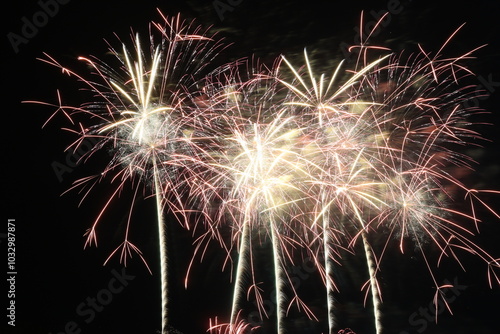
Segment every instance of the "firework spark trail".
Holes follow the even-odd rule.
[[[210,319],[209,322],[209,327],[207,331],[211,334],[246,334],[250,333],[259,328],[260,327],[251,327],[251,325],[241,320],[234,324],[229,324],[225,323],[219,324],[218,320],[216,317],[214,320]]]
[[[168,19],[160,13],[163,23],[151,23],[160,36],[159,42],[155,42],[154,30],[150,29],[150,52],[141,46],[139,34],[133,38],[134,53],[130,53],[124,42],[121,53],[109,46],[110,50],[120,65],[116,67],[96,59],[79,57],[95,71],[96,81],[88,80],[65,67],[48,55],[44,61],[61,69],[63,73],[73,76],[85,84],[94,95],[95,102],[85,103],[80,107],[64,107],[58,91],[59,106],[56,112],[62,112],[77,128],[70,131],[80,136],[70,147],[75,151],[85,138],[94,137],[98,142],[82,159],[86,160],[103,148],[111,149],[113,155],[108,164],[99,175],[77,180],[72,188],[81,188],[85,198],[96,185],[106,178],[115,185],[115,189],[86,235],[85,246],[97,245],[97,227],[112,201],[119,197],[126,184],[131,184],[134,189],[133,204],[141,187],[144,193],[148,188],[156,198],[161,264],[162,323],[161,332],[166,333],[168,325],[167,257],[166,228],[163,218],[164,207],[170,210],[179,220],[184,227],[189,228],[189,202],[185,201],[190,174],[194,172],[193,159],[199,146],[196,140],[199,130],[197,126],[205,122],[198,118],[203,116],[194,99],[201,94],[197,87],[206,67],[224,46],[212,37],[205,36],[206,32],[177,16]],[[125,241],[110,254],[105,263],[116,253],[120,253],[120,261],[126,264],[133,251],[138,254],[150,270],[140,250],[129,241],[129,229],[132,213],[131,207],[125,234]],[[82,125],[90,121],[94,124]]]

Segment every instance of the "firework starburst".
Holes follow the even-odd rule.
[[[86,160],[100,149],[107,149],[111,154],[111,158],[100,174],[77,180],[73,188],[80,188],[86,197],[96,185],[107,178],[115,189],[86,235],[85,246],[97,245],[97,229],[110,203],[120,195],[126,184],[131,184],[134,190],[124,241],[110,254],[105,263],[115,254],[120,253],[120,260],[126,264],[133,252],[138,254],[151,272],[139,248],[130,241],[129,226],[132,220],[132,207],[138,195],[150,190],[152,196],[156,197],[161,265],[162,301],[162,334],[168,326],[168,290],[166,228],[163,218],[163,212],[165,207],[175,214],[183,225],[189,229],[189,221],[186,197],[187,182],[197,147],[194,138],[202,113],[194,101],[200,93],[197,86],[205,68],[220,50],[222,45],[193,24],[182,20],[179,16],[168,18],[160,13],[164,22],[151,24],[161,38],[155,43],[153,31],[150,37],[151,43],[147,49],[143,47],[139,34],[133,36],[133,52],[123,43],[120,53],[110,46],[110,50],[118,62],[120,71],[97,59],[82,57],[78,58],[92,67],[97,80],[90,80],[65,67],[48,55],[44,61],[59,68],[65,73],[83,82],[94,95],[94,101],[78,107],[59,107],[58,112],[62,111],[76,127],[73,131],[79,138],[69,147],[75,151],[86,138],[93,138],[98,142],[82,159]]]
[[[265,309],[256,253],[268,244],[272,255],[272,279],[276,294],[276,333],[286,332],[285,319],[292,305],[316,321],[316,316],[300,297],[286,269],[305,254],[311,256],[326,286],[328,333],[338,331],[334,294],[340,292],[332,278],[341,254],[355,252],[357,242],[361,239],[367,274],[365,302],[371,294],[376,334],[382,333],[382,290],[378,282],[387,250],[393,242],[402,253],[407,252],[409,244],[421,254],[436,288],[435,303],[445,287],[437,283],[435,269],[445,257],[455,259],[462,267],[459,252],[464,250],[486,262],[489,284],[500,283],[500,262],[473,241],[480,220],[477,214],[479,204],[495,216],[500,217],[479,195],[500,192],[470,188],[460,177],[464,170],[470,170],[474,160],[462,153],[462,148],[481,138],[470,126],[468,116],[477,110],[466,106],[476,90],[461,83],[473,73],[462,64],[475,50],[456,57],[442,56],[457,29],[434,55],[419,47],[410,55],[367,43],[372,33],[360,36],[361,43],[349,50],[359,52],[355,64],[340,63],[325,74],[317,74],[308,53],[304,51],[304,65],[298,68],[284,56],[270,67],[251,66],[242,61],[225,65],[210,73],[207,67],[223,47],[213,36],[179,17],[168,18],[161,14],[162,23],[152,23],[146,48],[139,34],[133,34],[131,46],[123,42],[120,51],[110,48],[118,67],[91,57],[79,57],[93,71],[94,79],[90,80],[65,67],[47,54],[44,61],[81,81],[92,94],[92,101],[76,107],[65,106],[58,90],[57,110],[72,123],[69,131],[78,137],[67,149],[77,150],[88,137],[96,144],[81,159],[86,161],[103,148],[110,154],[110,159],[98,174],[77,180],[72,188],[80,189],[85,199],[101,182],[110,181],[111,194],[86,234],[85,247],[98,244],[98,230],[108,208],[130,184],[133,191],[124,240],[108,257],[106,263],[117,254],[125,265],[132,254],[137,254],[151,271],[141,251],[131,240],[132,207],[139,197],[155,197],[161,259],[162,305],[162,333],[169,331],[166,226],[163,217],[166,210],[173,214],[185,228],[201,233],[195,244],[195,252],[204,254],[211,240],[217,240],[226,253],[226,263],[236,264],[230,317],[226,324],[210,323],[210,332],[241,333],[257,330],[244,321],[244,299],[254,299],[261,318],[270,316]],[[426,249],[429,243],[438,251],[436,265]],[[470,202],[470,208],[461,208],[456,204],[463,196]]]

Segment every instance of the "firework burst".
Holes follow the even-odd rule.
[[[81,159],[86,160],[97,151],[104,148],[111,152],[111,158],[107,166],[98,175],[77,180],[73,187],[84,191],[84,199],[102,179],[109,179],[115,189],[86,235],[85,247],[97,244],[97,232],[98,226],[110,203],[120,195],[126,184],[131,184],[135,190],[125,233],[125,240],[110,254],[105,263],[115,254],[120,254],[120,260],[126,264],[133,252],[137,253],[151,272],[139,248],[130,241],[129,226],[132,220],[132,206],[139,194],[148,191],[156,198],[161,262],[162,318],[162,334],[168,326],[168,291],[166,225],[163,220],[164,207],[177,216],[184,227],[189,228],[189,211],[186,197],[190,175],[194,171],[193,163],[197,148],[196,138],[203,115],[195,101],[201,93],[197,86],[205,68],[221,49],[222,45],[193,24],[182,20],[179,16],[168,18],[162,15],[163,23],[152,23],[149,48],[143,48],[138,34],[133,37],[133,52],[123,43],[121,52],[109,47],[119,64],[118,69],[97,59],[79,57],[94,70],[97,80],[89,80],[65,67],[49,56],[44,61],[61,69],[63,73],[73,76],[85,84],[94,95],[95,102],[86,103],[79,107],[68,107],[59,105],[58,112],[62,111],[77,128],[72,131],[80,137],[68,148],[76,150],[86,138],[93,138],[98,142],[89,153]],[[154,30],[160,37],[158,43],[154,39]]]
[[[323,74],[317,76],[313,71],[308,55],[304,52],[305,67],[303,71],[296,69],[284,58],[286,64],[293,74],[294,81],[288,83],[285,79],[277,78],[291,92],[285,104],[295,109],[308,129],[308,142],[302,152],[312,164],[311,178],[306,182],[311,185],[309,192],[318,200],[312,211],[314,224],[319,224],[318,229],[324,252],[325,283],[327,290],[327,303],[329,332],[333,333],[336,323],[334,312],[334,297],[333,293],[336,288],[332,278],[334,263],[340,252],[335,250],[349,234],[345,226],[351,223],[359,226],[363,232],[364,244],[372,285],[378,291],[375,275],[376,269],[371,249],[366,241],[367,223],[363,214],[367,206],[377,209],[386,204],[371,191],[380,182],[370,159],[371,152],[382,149],[373,139],[380,136],[380,123],[371,121],[372,109],[380,104],[363,100],[355,93],[360,80],[388,57],[381,58],[365,66],[359,71],[355,72],[341,84],[337,83],[341,74],[342,62],[334,70],[330,79]],[[374,303],[378,303],[378,294],[374,293]]]
[[[254,243],[263,236],[268,236],[272,246],[275,287],[277,294],[277,327],[279,333],[284,330],[283,320],[286,313],[286,282],[290,283],[285,270],[287,261],[291,261],[290,249],[303,244],[297,238],[295,223],[303,223],[295,218],[302,213],[301,204],[307,196],[300,187],[307,174],[306,162],[297,149],[297,142],[302,130],[294,117],[287,115],[287,109],[277,103],[276,81],[271,81],[262,74],[242,83],[236,90],[223,89],[225,97],[231,96],[231,102],[221,98],[223,111],[218,117],[226,130],[219,138],[219,145],[211,156],[212,161],[209,165],[218,173],[219,194],[223,193],[216,224],[220,225],[227,221],[232,227],[233,233],[230,243],[236,246],[238,256],[231,319],[231,324],[236,326],[241,309],[241,299],[246,294],[254,294],[261,316],[265,315],[263,300],[255,275],[253,253],[259,245]],[[304,308],[309,316],[314,316],[297,295],[295,290],[292,300],[299,308]],[[246,284],[242,278],[249,276],[252,282],[246,293]]]
[[[468,188],[452,174],[458,170],[469,169],[473,160],[457,150],[480,136],[469,128],[468,116],[476,110],[464,107],[475,92],[471,87],[460,85],[464,78],[473,74],[462,64],[476,49],[453,59],[440,56],[457,29],[434,57],[419,46],[417,53],[406,57],[402,54],[381,56],[369,62],[371,51],[379,52],[389,50],[382,47],[368,46],[367,39],[362,37],[362,44],[350,50],[359,50],[359,58],[353,70],[342,71],[342,61],[332,72],[331,77],[316,74],[306,52],[304,54],[305,65],[298,70],[284,57],[284,62],[291,73],[292,81],[282,74],[276,78],[289,92],[285,103],[300,120],[301,127],[307,128],[307,142],[301,153],[312,167],[309,171],[309,196],[318,199],[311,211],[322,243],[316,246],[323,249],[325,263],[317,263],[325,268],[329,332],[333,333],[335,325],[333,292],[336,284],[331,278],[338,246],[347,241],[346,248],[351,249],[361,235],[369,276],[366,293],[371,293],[375,316],[376,333],[382,333],[381,292],[377,278],[382,260],[389,243],[396,236],[401,252],[410,240],[421,252],[437,288],[436,298],[442,294],[442,288],[437,283],[425,246],[428,241],[433,242],[441,252],[438,264],[445,257],[455,258],[460,264],[458,249],[477,255],[487,264],[489,283],[498,282],[498,261],[470,240],[475,231],[464,225],[464,219],[470,220],[476,228],[478,219],[475,214],[475,199],[496,216],[500,217],[483,201],[478,199],[476,190]],[[452,205],[460,191],[471,199],[470,213],[456,209]],[[370,234],[382,234],[389,230],[387,242],[379,253]]]
[[[361,44],[350,49],[359,51],[357,62],[350,68],[342,62],[327,74],[317,75],[308,54],[304,51],[304,65],[298,69],[284,56],[270,68],[255,66],[242,75],[242,63],[228,64],[208,74],[207,67],[223,46],[205,31],[176,17],[169,18],[162,16],[162,23],[151,23],[148,47],[144,48],[139,35],[133,35],[131,49],[124,42],[120,51],[109,48],[120,65],[116,67],[93,58],[80,57],[94,72],[96,80],[88,80],[65,67],[48,55],[44,61],[83,82],[94,95],[92,102],[76,107],[65,106],[58,91],[57,111],[68,119],[77,138],[67,149],[77,150],[88,137],[97,143],[82,159],[86,161],[102,148],[111,152],[111,159],[98,175],[77,180],[71,189],[80,189],[85,199],[102,180],[109,180],[113,192],[87,232],[85,246],[97,245],[98,228],[109,206],[131,184],[133,192],[124,240],[108,257],[105,263],[117,254],[125,265],[132,254],[137,254],[151,271],[142,253],[129,237],[133,203],[141,196],[156,197],[161,260],[162,308],[162,334],[168,329],[167,225],[162,221],[165,209],[174,214],[185,228],[203,232],[195,242],[195,254],[204,253],[211,241],[216,239],[227,253],[226,263],[234,263],[235,274],[229,323],[210,323],[210,333],[243,333],[255,329],[242,320],[244,299],[254,298],[261,318],[267,317],[255,252],[269,243],[272,255],[273,285],[276,292],[276,333],[286,332],[285,317],[293,305],[312,319],[318,319],[300,297],[286,269],[297,257],[306,254],[312,257],[325,284],[329,334],[339,329],[335,314],[334,294],[338,289],[332,277],[343,249],[354,253],[355,244],[361,239],[368,275],[365,300],[371,295],[376,334],[383,332],[381,306],[382,292],[377,280],[388,248],[395,239],[400,252],[405,252],[410,242],[422,256],[436,287],[435,303],[446,287],[438,285],[434,268],[447,256],[461,264],[459,250],[471,253],[486,263],[489,284],[500,283],[500,262],[471,240],[480,221],[476,214],[478,204],[500,218],[478,195],[497,191],[472,189],[459,179],[459,171],[470,170],[473,161],[459,150],[480,136],[469,127],[468,116],[477,110],[465,107],[476,91],[470,87],[462,87],[461,80],[473,74],[462,64],[474,50],[458,57],[446,58],[442,55],[453,34],[434,56],[420,48],[413,54],[388,54],[388,48],[368,45],[369,36],[360,36]],[[462,195],[470,201],[470,210],[459,210],[455,202]],[[436,265],[425,248],[430,242],[439,252]],[[373,52],[387,54],[370,59]],[[231,231],[228,238],[222,233],[224,229]]]

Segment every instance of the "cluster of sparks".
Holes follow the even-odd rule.
[[[149,50],[142,47],[139,35],[133,37],[133,53],[124,44],[122,52],[110,49],[122,65],[117,69],[90,58],[81,58],[97,73],[97,81],[87,80],[48,57],[45,61],[84,82],[99,101],[72,108],[59,103],[58,110],[68,117],[78,138],[69,148],[76,149],[88,137],[97,138],[97,144],[82,160],[104,148],[112,152],[111,159],[99,175],[79,180],[74,184],[87,195],[95,185],[105,179],[110,179],[115,189],[87,234],[86,246],[97,245],[97,228],[109,204],[119,196],[126,184],[132,184],[136,195],[148,191],[157,198],[160,235],[164,234],[163,211],[173,212],[185,228],[201,231],[195,241],[195,255],[203,252],[214,239],[227,254],[228,263],[235,267],[232,311],[226,325],[212,324],[210,330],[221,334],[250,332],[250,325],[244,321],[243,298],[254,299],[263,318],[267,317],[253,253],[267,239],[272,250],[278,334],[286,331],[285,319],[290,308],[295,307],[312,319],[317,317],[301,299],[286,270],[300,255],[313,258],[326,287],[329,334],[337,329],[333,296],[338,290],[332,277],[342,250],[353,251],[360,238],[365,252],[368,276],[366,294],[372,296],[377,334],[382,332],[380,314],[376,314],[382,293],[377,280],[386,249],[393,243],[404,253],[408,246],[419,250],[434,281],[438,298],[446,287],[440,286],[433,271],[436,266],[426,250],[430,241],[439,252],[437,265],[445,256],[460,262],[460,251],[474,254],[485,263],[489,284],[500,283],[500,262],[472,241],[480,221],[476,214],[479,204],[496,217],[500,216],[479,197],[481,193],[499,191],[470,189],[458,176],[460,170],[471,170],[472,159],[460,153],[463,147],[480,136],[469,127],[468,115],[474,112],[466,102],[475,96],[475,88],[461,85],[462,80],[473,74],[462,64],[473,52],[453,58],[443,58],[442,53],[449,41],[434,55],[421,49],[413,55],[391,54],[383,48],[358,46],[360,58],[353,68],[341,63],[328,74],[318,74],[305,51],[303,66],[297,66],[283,56],[272,66],[250,66],[246,61],[225,65],[208,73],[204,69],[224,46],[206,32],[179,19],[163,17],[163,24],[151,24],[161,37],[157,43],[152,37]],[[148,266],[141,252],[130,240],[128,224],[124,241],[109,257],[118,253],[124,263],[135,251]],[[455,203],[465,196],[471,206],[459,209]],[[367,62],[372,53],[387,53]],[[374,243],[382,235],[386,241],[383,245]],[[166,256],[168,250],[164,244],[160,251]],[[229,238],[222,230],[231,230]]]

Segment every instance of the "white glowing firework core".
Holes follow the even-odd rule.
[[[119,112],[124,118],[113,123],[101,129],[100,133],[116,127],[128,126],[132,128],[131,139],[137,141],[138,144],[145,144],[154,147],[158,135],[161,129],[164,125],[164,118],[160,117],[165,111],[174,109],[168,106],[154,106],[151,102],[152,95],[155,87],[155,82],[158,72],[158,66],[161,58],[158,48],[154,52],[151,68],[148,73],[145,73],[141,51],[139,37],[136,37],[137,58],[136,62],[132,63],[125,45],[123,46],[123,50],[127,69],[137,95],[134,99],[125,89],[116,83],[111,82],[114,88],[133,105],[134,110],[126,110]]]
[[[234,157],[232,167],[235,180],[234,194],[238,197],[242,195],[246,200],[247,210],[257,207],[261,212],[273,210],[288,203],[283,203],[283,194],[298,190],[292,179],[300,168],[297,152],[292,151],[287,142],[297,137],[299,129],[283,130],[292,119],[276,118],[282,122],[275,122],[265,126],[268,128],[263,131],[260,124],[253,124],[253,137],[243,133],[238,133],[231,140],[236,142],[241,152]]]

